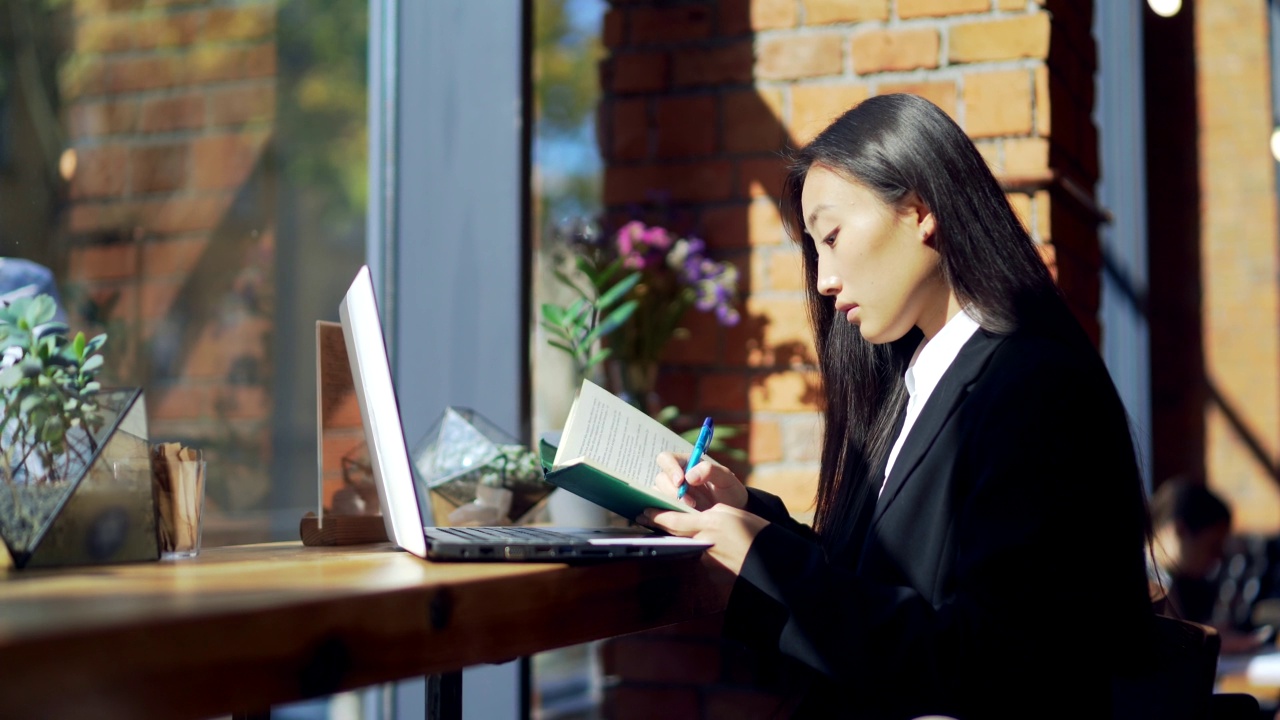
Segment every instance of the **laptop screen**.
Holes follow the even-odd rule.
[[[387,534],[396,545],[425,559],[427,552],[423,520],[419,509],[408,451],[404,436],[376,299],[369,269],[363,265],[338,308],[371,463]]]

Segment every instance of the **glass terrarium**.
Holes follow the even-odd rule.
[[[555,487],[544,481],[541,467],[536,455],[476,411],[466,408],[448,407],[436,421],[412,453],[417,481],[459,509],[475,503],[496,503],[495,497],[503,498],[497,524],[518,523],[539,506]],[[450,514],[451,524],[465,524],[465,513]]]
[[[158,559],[155,507],[145,404],[141,388],[99,391],[94,397],[103,421],[93,430],[79,425],[68,428],[60,443],[50,449],[42,437],[23,436],[17,419],[12,419],[0,429],[4,449],[0,461],[0,536],[17,568],[112,563]]]

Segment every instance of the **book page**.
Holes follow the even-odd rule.
[[[686,453],[691,452],[692,444],[641,411],[592,382],[585,379],[565,426],[555,460],[555,466],[560,467],[575,459],[585,458],[594,466],[634,486],[649,490],[659,469],[655,457],[663,451]]]

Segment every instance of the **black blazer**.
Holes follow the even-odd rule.
[[[1127,672],[1145,638],[1151,615],[1145,568],[1145,501],[1125,413],[1099,355],[1081,335],[1024,330],[1002,336],[979,329],[964,346],[931,395],[905,441],[877,505],[859,559],[828,559],[812,530],[791,520],[778,498],[752,489],[748,509],[772,521],[753,542],[725,614],[727,634],[800,661],[810,684],[802,693],[802,715],[906,718],[933,713],[969,718],[1017,716],[1109,717],[1113,677]]]

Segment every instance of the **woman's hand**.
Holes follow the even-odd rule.
[[[705,554],[735,576],[740,572],[748,551],[757,534],[770,523],[764,519],[740,509],[723,504],[718,504],[705,511],[696,513],[665,511],[649,508],[639,520],[643,524],[662,529],[673,535],[692,538],[713,544]]]
[[[720,504],[739,509],[746,508],[748,495],[745,486],[725,467],[708,459],[703,459],[686,474],[684,468],[689,455],[665,452],[658,455],[657,461],[660,471],[655,479],[654,486],[660,492],[676,498],[681,482],[687,482],[689,486],[683,499],[684,503],[696,509],[704,510]]]

